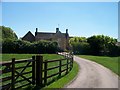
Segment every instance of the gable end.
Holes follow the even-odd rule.
[[[35,37],[30,31],[21,39],[23,40],[32,42],[35,41]]]

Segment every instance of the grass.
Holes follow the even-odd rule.
[[[44,88],[43,89],[43,90],[47,88],[62,88],[63,87],[72,80],[73,80],[78,73],[79,69],[79,67],[77,63],[75,61],[73,64],[73,67],[69,74],[66,75],[60,79],[47,86]]]
[[[78,71],[78,66],[74,61],[74,66],[72,70],[69,74],[65,75],[64,71],[62,74],[62,78],[60,79],[58,80],[58,75],[57,77],[57,75],[49,79],[48,78],[48,83],[49,83],[47,87],[45,88],[50,88],[54,87],[52,88],[59,87],[57,88],[61,87],[60,88],[62,87],[67,83],[74,78],[75,74],[76,76]],[[5,61],[11,61],[11,58],[16,58],[17,60],[20,59],[25,59],[30,58],[34,55],[36,54],[4,54],[2,55],[2,59],[3,63]],[[41,54],[43,55],[43,59],[46,60],[63,59],[62,58],[64,57],[59,55],[53,54]],[[48,74],[46,75],[52,75],[50,74],[57,73],[59,69],[58,67],[57,69],[55,69],[48,71]],[[56,66],[60,63],[58,62],[51,62],[53,63],[49,63],[48,66],[49,68],[55,66]],[[26,65],[28,63],[24,63],[20,64],[17,64],[14,66],[18,67]],[[19,83],[15,85],[16,87],[26,84],[26,80],[25,82]],[[10,73],[6,74],[3,74],[2,78],[3,77],[7,77],[11,75]],[[32,70],[32,68],[28,68],[23,72],[27,72]],[[31,74],[27,74],[23,76],[27,77],[31,77],[33,75]],[[66,63],[66,59],[65,61],[62,61],[62,64]],[[11,82],[9,81],[4,83],[2,84],[5,84]],[[22,79],[20,76],[19,79],[16,80],[20,80]],[[62,67],[62,70],[65,68],[67,67]],[[22,69],[18,70],[18,72],[22,71],[20,70]],[[58,83],[57,80],[60,81]],[[4,68],[3,66],[2,68]],[[32,87],[33,89],[33,86]]]
[[[2,59],[3,63],[5,61],[11,61],[12,58],[16,58],[16,60],[21,59],[25,59],[30,58],[34,55],[37,55],[35,54],[0,54],[0,58],[2,55]],[[43,55],[43,59],[46,60],[57,59],[64,58],[62,56],[54,54],[40,54]]]
[[[91,60],[92,61],[96,62],[108,68],[112,71],[120,76],[119,70],[118,69],[119,67],[117,66],[120,66],[120,63],[118,63],[119,61],[118,62],[119,58],[120,57],[114,57],[102,56],[98,56],[84,55],[78,55],[79,57]]]

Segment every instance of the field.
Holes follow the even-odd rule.
[[[120,69],[118,69],[120,65],[119,60],[120,57],[112,57],[102,56],[98,56],[84,55],[78,55],[79,57],[91,60],[92,61],[94,61],[108,68],[114,72],[115,73],[119,75],[120,77],[119,70]]]
[[[59,79],[59,82],[56,81],[58,79],[57,76],[56,76],[47,80],[49,81],[47,82],[51,83],[47,85],[50,87],[53,87],[50,85],[54,82],[52,81],[55,81],[54,83],[55,85],[53,86],[59,87],[57,88],[62,87],[76,76],[78,68],[77,64],[74,62],[74,66],[75,65],[73,69],[72,70],[71,72],[70,70],[70,74],[68,74],[70,78],[71,79],[66,79],[65,80],[66,76],[63,72],[62,77],[65,79],[60,78],[62,79],[61,82],[60,81]],[[36,54],[4,54],[3,53],[2,58],[3,63],[5,61],[6,62],[7,61],[11,61],[11,58],[16,58],[17,60],[20,59],[26,59],[30,58],[34,55]],[[53,54],[42,54],[44,60],[48,60],[61,59],[65,57],[59,55]],[[56,69],[48,71],[48,75],[54,74],[54,73],[58,72],[59,68],[56,68]],[[48,64],[48,67],[51,67],[59,65],[57,64],[59,63],[56,62]],[[17,86],[20,86],[26,83],[26,82],[21,83],[23,84],[19,83],[15,85]],[[27,65],[25,63],[23,64],[16,65],[16,67],[23,66],[24,64]],[[28,75],[24,75],[27,77],[31,77],[32,74],[26,74]],[[27,72],[31,70],[31,68],[29,68],[24,71]],[[4,77],[8,76],[11,74],[7,75],[9,74],[5,75],[2,76]],[[63,63],[62,61],[62,64],[66,63],[66,59]],[[17,80],[21,80],[22,78],[21,77]],[[66,68],[67,67],[62,67],[62,69]],[[55,84],[57,83],[61,83],[61,84]],[[9,83],[8,81],[7,83]],[[72,72],[74,73],[71,73]]]
[[[21,59],[25,59],[32,58],[33,55],[36,55],[34,54],[4,54],[2,55],[2,59],[3,63],[5,61],[11,61],[12,58],[15,58],[16,60]],[[60,59],[64,57],[54,54],[40,54],[42,55],[44,60],[49,60],[56,59]],[[1,53],[0,55],[1,57]]]
[[[64,76],[60,79],[47,86],[44,88],[42,88],[46,90],[46,88],[62,88],[63,87],[68,83],[75,78],[79,70],[79,67],[77,63],[75,61],[73,64],[73,68],[68,74]]]

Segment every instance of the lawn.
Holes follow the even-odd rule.
[[[17,60],[20,59],[25,59],[32,58],[33,55],[37,55],[35,54],[0,54],[0,58],[2,55],[2,59],[3,63],[5,61],[11,61],[13,57],[14,58]],[[64,58],[62,56],[54,54],[40,54],[42,55],[44,60],[58,59]]]
[[[108,68],[114,72],[115,73],[119,75],[120,77],[119,68],[118,70],[119,67],[117,66],[120,66],[120,64],[119,62],[118,64],[119,60],[120,57],[114,57],[102,56],[98,56],[84,55],[78,55],[79,57],[91,60],[92,61],[94,61]]]
[[[45,89],[46,90],[46,88],[62,88],[63,87],[68,83],[75,78],[78,73],[79,69],[79,65],[75,62],[73,64],[73,69],[69,72],[71,73],[69,73],[60,79],[47,86],[44,88],[42,89],[44,90]]]
[[[62,87],[75,77],[77,75],[77,71],[79,68],[75,62],[74,63],[74,69],[71,69],[73,70],[69,72],[71,73],[70,76],[65,75],[65,74],[63,71],[62,78],[63,78],[59,84],[55,84],[58,82],[55,80],[58,80],[57,76],[59,75],[57,75],[52,78],[48,79],[48,82],[55,81],[54,83],[55,85],[54,86],[59,88],[60,87]],[[20,59],[26,59],[30,58],[34,55],[36,54],[4,54],[2,55],[2,59],[3,63],[5,61],[11,61],[11,58],[16,58],[17,60]],[[44,60],[48,60],[61,59],[65,57],[55,54],[42,54]],[[59,68],[58,68],[48,71],[48,75],[50,75],[58,72]],[[51,67],[56,66],[60,63],[58,62],[53,62],[49,64],[48,63],[48,67]],[[25,63],[21,64],[17,64],[14,66],[19,67],[27,64]],[[24,83],[17,83],[16,86],[20,86],[25,84],[27,82],[22,82]],[[28,68],[24,71],[26,72],[31,71],[32,68]],[[10,73],[6,74],[2,76],[5,77],[7,76],[7,77],[11,75]],[[33,75],[31,74],[26,74],[25,77],[30,77]],[[67,79],[66,79],[63,77],[67,77],[66,76],[71,78]],[[62,64],[66,63],[66,60],[62,62]],[[22,79],[20,76],[18,80],[21,80]],[[62,67],[62,69],[66,68],[67,67]],[[51,86],[47,85],[50,87],[54,87],[52,86]],[[53,83],[54,82],[50,83],[50,85]],[[6,83],[7,82],[3,83],[6,84]],[[20,69],[19,72],[21,71]],[[8,81],[7,83],[9,83]]]

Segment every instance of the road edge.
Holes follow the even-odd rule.
[[[76,62],[78,64],[79,68],[79,70],[77,74],[70,82],[66,84],[63,88],[67,88],[67,86],[68,86],[77,79],[78,76],[80,72],[80,65],[75,61],[73,62]]]

